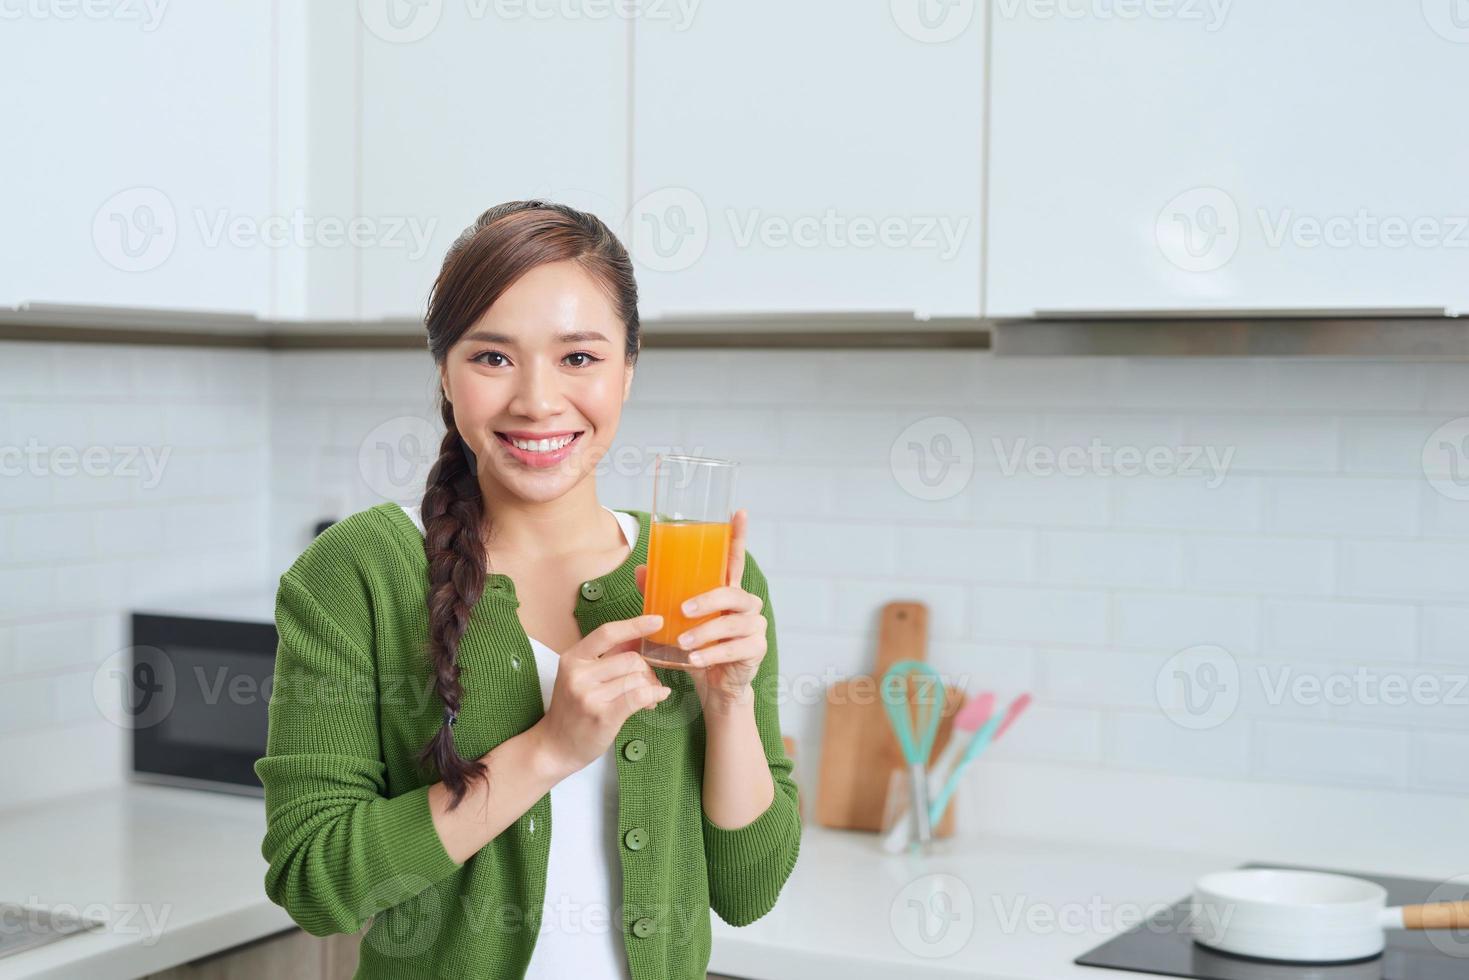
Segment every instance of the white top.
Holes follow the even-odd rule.
[[[544,905],[539,935],[525,977],[529,980],[559,980],[570,977],[631,979],[621,929],[622,880],[618,843],[619,787],[614,745],[600,758],[553,786],[550,794],[551,834]],[[561,655],[540,641],[528,636],[537,665],[544,708],[550,706]],[[636,544],[641,527],[636,516],[607,508],[618,520],[631,550]],[[419,505],[402,507],[423,533]]]

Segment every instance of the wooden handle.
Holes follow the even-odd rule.
[[[895,663],[905,660],[926,660],[928,611],[924,602],[896,600],[885,604],[880,611],[878,627],[876,667],[871,677],[853,679],[858,686],[868,686],[876,714],[883,714],[882,730],[875,734],[881,749],[877,756],[868,756],[866,761],[876,761],[880,767],[881,778],[885,780],[892,769],[899,768],[906,769],[908,764],[899,741],[884,712],[881,691],[881,679]],[[910,695],[915,686],[911,676],[907,680]],[[879,790],[883,787],[873,783],[872,789]]]
[[[876,667],[872,676],[879,682],[893,664],[902,660],[926,660],[928,610],[924,603],[917,601],[892,601],[885,604],[880,614],[877,647]]]
[[[1430,929],[1469,928],[1469,901],[1458,901],[1403,906],[1402,911],[1405,929]]]

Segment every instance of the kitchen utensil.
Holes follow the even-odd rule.
[[[925,660],[928,612],[922,602],[897,600],[886,603],[879,615],[874,675],[863,674],[829,684],[820,752],[817,795],[814,810],[816,823],[824,827],[878,832],[885,830],[883,819],[891,772],[906,772],[906,764],[881,702],[877,680],[893,663],[904,659]],[[960,687],[947,688],[944,713],[935,742],[935,752],[943,752],[950,737],[953,719],[968,696]],[[951,805],[938,825],[932,828],[935,838],[953,835],[955,807]]]
[[[657,613],[663,617],[663,626],[641,640],[641,654],[651,664],[687,670],[690,651],[678,647],[677,637],[685,631],[722,613],[716,612],[694,617],[685,616],[681,607],[686,599],[725,585],[731,536],[733,486],[738,463],[730,460],[662,453],[655,455],[652,505],[643,614]]]
[[[893,664],[881,678],[881,692],[885,708],[908,765],[917,840],[927,843],[932,837],[929,815],[926,765],[931,754],[943,708],[944,686],[941,674],[922,661],[910,660]]]
[[[1144,974],[1201,980],[1465,980],[1463,937],[1451,932],[1392,930],[1385,932],[1386,945],[1381,955],[1367,959],[1324,964],[1294,963],[1247,957],[1220,951],[1195,941],[1191,924],[1192,887],[1177,901],[1161,904],[1150,918],[1107,938],[1072,961],[1094,969],[1087,972],[1099,980]],[[1386,888],[1388,905],[1405,905],[1448,899],[1469,900],[1469,882],[1387,876],[1345,868],[1284,865],[1277,862],[1250,862],[1239,867],[1288,869],[1343,874],[1371,881]]]
[[[1387,907],[1387,890],[1377,883],[1346,875],[1311,871],[1272,869],[1241,869],[1204,874],[1195,884],[1190,905],[1193,939],[1208,947],[1245,956],[1293,962],[1329,963],[1363,959],[1381,954],[1385,944],[1384,929],[1469,928],[1469,901]]]
[[[951,737],[937,759],[928,769],[928,789],[930,798],[938,794],[948,773],[958,761],[959,755],[989,718],[993,708],[994,697],[991,692],[982,692],[966,702],[954,717]],[[889,827],[884,833],[882,848],[891,853],[900,852],[912,838],[914,824],[911,807],[898,803],[896,811],[884,820]],[[930,820],[932,826],[939,822]]]
[[[965,768],[995,739],[1008,729],[1029,704],[1031,699],[1029,693],[1023,693],[1011,702],[1003,716],[994,716],[989,719],[966,747],[936,796],[931,802],[930,821],[938,822],[957,787]]]

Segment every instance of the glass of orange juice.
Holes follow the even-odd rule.
[[[642,639],[642,656],[650,663],[659,666],[689,669],[688,658],[693,651],[679,648],[676,638],[684,631],[723,613],[688,617],[681,611],[683,601],[726,584],[733,508],[733,486],[738,463],[732,460],[673,454],[657,454],[654,463],[654,487],[643,614],[661,614],[663,627]]]

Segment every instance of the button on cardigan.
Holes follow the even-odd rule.
[[[266,792],[265,892],[313,935],[354,932],[373,921],[360,946],[359,978],[521,978],[537,941],[545,897],[549,836],[557,831],[548,793],[467,861],[453,861],[434,828],[426,794],[437,777],[414,760],[444,718],[427,657],[427,563],[421,533],[395,502],[357,512],[325,529],[280,578],[275,610],[279,636],[266,753],[254,766]],[[776,622],[765,576],[748,551],[741,587],[761,597],[768,622],[766,655],[754,680],[756,724],[776,789],[768,809],[741,828],[721,828],[706,818],[701,800],[706,735],[701,706],[687,672],[653,668],[672,693],[652,710],[634,712],[616,736],[623,901],[608,927],[620,929],[634,980],[703,980],[710,954],[710,910],[732,925],[743,926],[770,912],[798,857],[801,828],[796,792],[778,723]],[[469,620],[459,651],[463,697],[453,736],[460,754],[473,759],[534,725],[543,714],[538,677],[512,579],[492,572]],[[621,566],[579,587],[574,615],[583,636],[605,622],[638,616],[643,608],[633,569],[646,561],[650,515],[630,510],[640,521],[638,544]]]

